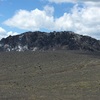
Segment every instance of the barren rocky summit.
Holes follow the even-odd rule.
[[[44,32],[37,31],[35,32],[26,32],[19,35],[14,36],[10,36],[6,38],[1,39],[0,44],[0,51],[29,51],[27,50],[32,51],[37,51],[54,50],[77,50],[94,51],[100,51],[100,41],[95,39],[88,36],[84,36],[73,33],[75,32],[68,31],[54,32],[56,31],[48,33]]]

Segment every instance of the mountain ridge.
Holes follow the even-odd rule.
[[[37,31],[33,32],[29,31],[30,32],[26,32],[18,35],[13,36],[9,36],[6,38],[1,39],[0,42],[0,51],[26,51],[30,50],[31,51],[36,51],[53,50],[77,50],[94,51],[100,51],[100,41],[88,36],[85,36],[77,34],[71,31],[67,31],[55,32],[57,31],[46,33],[48,32],[43,32]]]

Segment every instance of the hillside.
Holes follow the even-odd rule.
[[[62,51],[58,50],[60,51],[46,51],[42,52],[38,51],[34,52],[1,52],[0,55],[0,100],[100,100],[100,54],[96,53],[85,52],[75,51]]]
[[[6,38],[1,39],[0,44],[0,51],[38,51],[53,50],[53,51],[56,50],[77,50],[94,51],[100,51],[100,41],[95,39],[88,36],[84,36],[76,34],[73,32],[69,31],[55,32],[56,31],[48,33],[44,32],[37,31],[35,32],[26,32],[22,34],[14,36],[10,36]]]

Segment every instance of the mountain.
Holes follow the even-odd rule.
[[[44,32],[36,31],[37,32],[32,32],[28,31],[30,32],[26,32],[19,35],[14,36],[10,36],[6,38],[1,39],[0,44],[0,51],[25,51],[29,50],[34,51],[41,50],[39,51],[50,50],[77,50],[94,51],[100,51],[100,41],[95,39],[88,36],[79,35],[74,33],[75,32],[68,31],[54,32],[56,31],[48,33]]]

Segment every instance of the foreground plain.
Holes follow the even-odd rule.
[[[1,52],[0,55],[0,100],[100,100],[100,55],[97,53],[82,52],[76,51],[47,51],[45,52],[5,52],[7,53]]]

